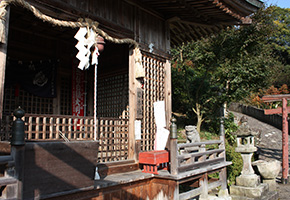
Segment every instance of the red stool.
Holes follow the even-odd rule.
[[[143,168],[142,172],[147,173],[158,174],[157,170],[160,169],[168,169],[169,157],[169,155],[168,151],[164,150],[159,150],[155,151],[143,152],[139,153],[139,163],[143,165]]]

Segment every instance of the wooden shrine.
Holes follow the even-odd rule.
[[[215,141],[206,141],[190,144],[199,148],[198,152],[182,155],[178,153],[189,144],[177,144],[176,138],[171,138],[166,147],[170,157],[168,170],[163,170],[157,175],[149,173],[142,173],[139,166],[139,153],[153,151],[156,131],[153,104],[157,101],[165,101],[166,126],[169,130],[172,103],[170,51],[171,47],[215,33],[231,25],[243,25],[251,23],[249,16],[263,6],[260,0],[178,0],[174,1],[132,0],[60,0],[0,0],[0,131],[1,153],[5,157],[0,157],[1,171],[0,181],[2,198],[29,199],[131,199],[150,198],[185,199],[200,195],[205,198],[209,189],[221,186],[225,190],[225,171],[227,165],[223,139]],[[104,51],[99,53],[97,68],[91,66],[84,70],[77,70],[80,61],[75,58],[78,52],[75,46],[78,42],[74,37],[80,27],[91,29],[104,39]],[[25,112],[24,119],[25,146],[10,145],[12,125],[16,117],[11,113],[20,106]],[[210,182],[208,174],[222,171],[221,180]],[[196,189],[189,191],[179,191],[179,185],[190,183]],[[30,175],[40,174],[32,181]],[[70,159],[68,155],[73,155],[77,160]],[[47,177],[40,180],[40,176]]]

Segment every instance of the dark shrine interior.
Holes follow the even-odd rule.
[[[10,13],[10,18],[8,39],[7,60],[15,61],[28,62],[47,60],[58,60],[57,69],[57,74],[58,78],[57,87],[63,87],[60,83],[64,77],[68,77],[67,87],[70,88],[71,81],[69,80],[72,72],[72,63],[78,52],[75,46],[78,42],[74,37],[78,30],[78,28],[59,27],[46,22],[44,22],[34,16],[31,12],[19,7],[11,6]],[[105,41],[105,47],[103,52],[101,52],[98,58],[98,80],[106,77],[110,77],[122,74],[128,75],[129,49],[129,45],[125,44],[114,44],[106,40]],[[89,92],[90,90],[92,92],[94,76],[94,66],[91,65],[87,70],[88,83],[91,84]],[[54,114],[71,114],[69,110],[66,112],[59,112]],[[9,113],[14,108],[4,109],[4,112]],[[11,67],[7,63],[6,70]],[[33,113],[39,114],[40,110]],[[6,104],[10,103],[6,99]],[[92,111],[88,112],[92,116]],[[52,113],[44,113],[41,114],[53,114]],[[88,96],[92,98],[93,94]]]

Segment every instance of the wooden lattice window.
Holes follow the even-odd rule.
[[[113,75],[111,76],[101,77],[98,79],[98,83],[97,98],[98,98],[97,105],[97,115],[100,117],[118,117],[122,116],[122,114],[126,109],[128,105],[128,75],[129,74],[125,73],[123,74]]]
[[[60,114],[63,115],[71,115],[72,113],[72,100],[71,83],[71,77],[69,76],[63,76],[61,77],[60,98]]]
[[[99,141],[100,144],[99,149],[98,162],[105,162],[125,160],[128,159],[128,126],[129,120],[127,119],[117,119],[103,118],[99,118],[98,120],[97,133],[97,137]]]
[[[19,106],[23,109],[24,109],[26,113],[43,114],[52,114],[53,112],[53,98],[48,98],[40,97],[33,95],[25,90],[19,89],[18,94],[18,96],[15,96],[15,90],[13,86],[5,88],[4,101],[4,107],[3,111],[4,115],[8,115],[12,113],[14,109],[15,109]]]
[[[152,55],[144,54],[143,52],[143,59],[142,57],[143,65],[144,69],[145,67],[144,89],[144,95],[143,100],[144,98],[143,114],[144,114],[142,126],[142,138],[141,151],[147,151],[154,150],[154,137],[156,132],[156,128],[154,116],[153,103],[157,101],[161,101],[164,100],[165,76],[165,60],[159,58]]]
[[[3,113],[4,117],[6,115],[10,115],[13,111],[13,110],[17,108],[15,95],[15,91],[14,87],[10,86],[12,87],[5,88],[4,96],[3,107]]]

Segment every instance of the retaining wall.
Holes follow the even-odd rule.
[[[281,130],[282,130],[282,115],[276,114],[270,115],[266,115],[264,114],[264,110],[251,106],[241,104],[237,103],[233,103],[229,106],[229,110],[232,111],[239,112],[248,115],[257,119],[261,121],[271,125]],[[289,119],[288,120],[288,131],[290,127]]]

